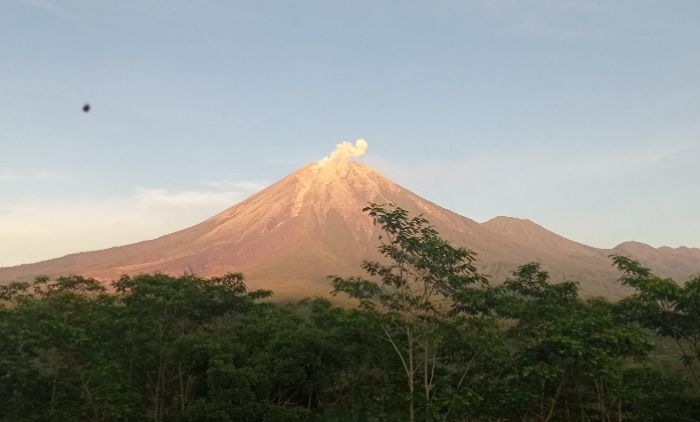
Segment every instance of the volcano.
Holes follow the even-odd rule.
[[[161,272],[177,275],[185,273],[212,276],[234,271],[244,273],[251,289],[272,289],[279,298],[296,298],[311,295],[329,295],[328,275],[363,275],[360,264],[363,259],[376,258],[379,230],[361,210],[370,203],[392,203],[416,214],[422,214],[442,235],[454,244],[478,252],[478,267],[495,281],[502,280],[519,265],[532,261],[539,261],[555,280],[579,280],[583,294],[617,298],[625,294],[616,279],[620,276],[612,266],[609,254],[619,252],[639,259],[661,275],[683,280],[700,269],[700,248],[655,248],[630,241],[612,250],[594,248],[566,239],[528,220],[500,216],[481,224],[439,206],[398,185],[368,166],[344,157],[331,157],[320,162],[305,165],[274,184],[199,224],[159,238],[104,250],[78,253],[37,263],[0,269],[0,281],[27,280],[39,275],[56,276],[70,274],[79,274],[107,281],[125,274]]]

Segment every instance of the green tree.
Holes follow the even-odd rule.
[[[615,306],[600,299],[582,299],[578,297],[576,282],[548,283],[549,275],[536,263],[529,263],[518,268],[500,289],[497,310],[508,322],[507,336],[514,340],[514,380],[508,393],[512,400],[507,406],[511,411],[516,410],[530,420],[548,421],[552,420],[593,419],[604,421],[623,418],[624,407],[623,394],[625,368],[630,359],[640,361],[646,358],[650,348],[642,332],[618,313]]]
[[[363,210],[382,228],[384,241],[378,250],[386,260],[382,262],[364,261],[362,267],[375,281],[356,277],[348,278],[332,277],[333,294],[344,293],[359,301],[361,307],[376,319],[383,339],[390,344],[402,368],[407,392],[408,420],[415,422],[420,405],[427,421],[448,417],[452,404],[465,384],[473,363],[480,351],[467,346],[462,353],[448,354],[443,346],[453,337],[456,329],[464,340],[468,335],[460,330],[469,326],[470,317],[464,317],[464,310],[473,310],[466,298],[479,295],[473,291],[487,284],[486,278],[476,271],[474,252],[454,246],[439,236],[437,231],[421,216],[409,217],[408,211],[397,207],[373,204]],[[448,396],[436,395],[448,391]]]
[[[190,276],[176,277],[156,274],[122,278],[113,284],[116,294],[108,293],[98,281],[77,276],[61,277],[53,281],[41,277],[32,284],[16,283],[0,290],[3,299],[11,301],[0,312],[0,393],[0,419],[13,421],[74,420],[108,421],[115,420],[173,420],[185,414],[190,401],[206,381],[208,365],[207,357],[216,339],[201,334],[207,327],[225,320],[235,318],[254,307],[253,299],[264,296],[266,292],[247,293],[240,273],[205,279]]]
[[[157,422],[174,418],[185,413],[194,390],[201,383],[206,382],[206,364],[202,366],[201,358],[207,355],[211,339],[199,333],[210,324],[237,317],[246,312],[253,306],[253,300],[270,294],[263,291],[247,293],[243,275],[238,273],[232,273],[207,279],[189,275],[173,277],[164,274],[140,275],[133,278],[125,276],[113,284],[119,298],[120,307],[115,324],[121,328],[121,358],[129,372],[130,379],[140,379],[141,397],[147,398],[149,418]]]
[[[0,326],[0,372],[0,390],[5,390],[2,418],[6,420],[84,420],[99,421],[116,420],[133,417],[135,410],[135,394],[124,372],[117,362],[114,344],[119,335],[114,330],[112,311],[116,298],[107,294],[96,280],[75,276],[59,278],[50,284],[46,278],[38,278],[33,285],[25,284],[22,291],[16,290],[10,308],[5,311]]]
[[[643,326],[652,330],[657,334],[663,337],[672,339],[676,346],[679,353],[679,357],[697,393],[700,393],[700,275],[693,278],[680,287],[673,279],[659,277],[643,266],[639,262],[624,256],[612,255],[613,262],[623,274],[619,281],[623,284],[632,287],[636,293],[622,301],[630,316],[636,320]]]

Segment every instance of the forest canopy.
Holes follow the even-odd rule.
[[[282,304],[268,299],[274,292],[247,290],[243,274],[236,273],[210,278],[156,274],[125,276],[107,286],[93,279],[72,275],[51,280],[46,277],[0,286],[0,421],[272,421],[635,421],[700,420],[700,276],[682,284],[657,276],[636,261],[620,255],[610,258],[621,274],[619,282],[635,292],[620,302],[580,297],[576,281],[552,282],[539,263],[523,263],[503,284],[495,285],[477,269],[477,253],[448,243],[424,218],[390,205],[373,204],[364,210],[383,230],[380,261],[363,261],[366,277],[330,276],[329,292],[355,300],[355,307],[339,307],[327,299],[313,298]]]

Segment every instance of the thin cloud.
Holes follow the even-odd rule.
[[[39,182],[50,182],[64,180],[64,176],[52,172],[41,170],[21,170],[6,168],[0,170],[0,183],[16,183]]]
[[[448,162],[436,161],[413,163],[387,161],[371,155],[365,160],[396,181],[421,195],[439,200],[440,205],[481,222],[501,214],[529,218],[567,237],[593,246],[610,247],[630,239],[658,245],[663,244],[697,246],[698,220],[687,216],[687,210],[696,209],[697,199],[676,189],[677,185],[692,183],[684,164],[677,173],[675,164],[700,158],[700,145],[694,142],[642,146],[595,148],[577,152],[519,148],[495,149]],[[673,211],[676,220],[656,218],[652,216],[669,215],[667,203],[675,203],[679,209]],[[635,207],[644,207],[644,213],[628,213]],[[655,224],[647,224],[652,218]]]
[[[15,205],[0,204],[0,267],[32,262],[61,256],[71,253],[106,248],[154,238],[197,224],[228,207],[240,202],[260,187],[259,183],[243,181],[218,184],[221,189],[214,188],[199,190],[173,190],[161,188],[138,188],[129,196],[96,201],[73,199],[58,203],[34,203]],[[26,174],[4,172],[5,180],[26,180]]]
[[[666,160],[685,154],[698,152],[698,147],[690,143],[662,144],[637,148],[594,150],[581,154],[561,154],[543,150],[524,149],[492,150],[473,155],[450,162],[429,161],[417,164],[410,164],[383,160],[375,156],[369,156],[368,162],[400,179],[412,181],[438,181],[453,177],[478,177],[481,182],[489,181],[494,182],[502,181],[508,185],[513,185],[516,174],[519,182],[531,182],[540,186],[560,185],[575,180],[586,180],[592,178],[607,178],[622,175],[628,176],[636,172],[646,172],[652,167]]]
[[[265,183],[254,181],[243,181],[221,180],[215,180],[213,181],[205,181],[201,182],[202,185],[215,188],[221,189],[253,192],[258,191],[263,189],[268,185]]]
[[[264,188],[263,184],[257,182],[247,181],[218,180],[203,182],[200,184],[214,189],[202,190],[171,190],[160,188],[150,188],[140,187],[136,189],[134,196],[140,206],[146,206],[154,204],[163,204],[171,206],[209,206],[213,207],[220,206],[229,206],[244,199],[251,194]]]
[[[135,194],[136,199],[140,205],[163,204],[174,206],[210,205],[225,204],[230,204],[238,201],[242,199],[242,195],[240,192],[222,191],[172,191],[165,189],[158,189],[138,188]]]
[[[23,3],[43,12],[71,22],[79,22],[80,20],[77,15],[70,10],[65,1],[51,0],[22,0]]]

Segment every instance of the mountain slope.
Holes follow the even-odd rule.
[[[618,272],[612,267],[609,256],[612,251],[595,248],[572,241],[556,234],[528,220],[509,217],[497,217],[482,224],[485,228],[493,233],[509,240],[513,247],[520,252],[520,261],[510,263],[508,270],[524,262],[531,261],[541,262],[554,280],[572,279],[582,282],[581,288],[584,293],[613,297],[619,296],[623,290],[616,280],[619,276]]]
[[[401,187],[366,165],[345,159],[333,159],[322,164],[308,164],[267,188],[197,225],[156,239],[99,251],[79,253],[38,263],[0,269],[0,281],[28,279],[40,274],[52,276],[74,273],[110,280],[125,274],[160,271],[176,274],[187,272],[208,276],[234,271],[245,272],[250,288],[268,288],[283,296],[298,297],[311,294],[327,294],[330,288],[325,276],[330,274],[361,275],[361,259],[376,258],[378,230],[361,210],[370,202],[393,203],[415,214],[421,213],[450,241],[478,252],[480,267],[497,281],[503,279],[517,266],[533,260],[541,262],[555,280],[567,278],[581,281],[582,292],[618,298],[623,292],[615,279],[619,276],[609,263],[610,250],[597,249],[565,239],[527,220],[498,217],[481,224],[438,206]],[[700,268],[700,254],[674,255],[646,251],[651,267],[662,272],[682,268],[672,274],[686,276]]]
[[[628,256],[634,257],[639,260],[645,265],[655,270],[658,274],[678,280],[683,281],[692,275],[700,274],[700,249],[684,247],[672,248],[664,246],[657,248],[652,247],[643,243],[629,241],[620,244],[612,249],[617,253]]]

